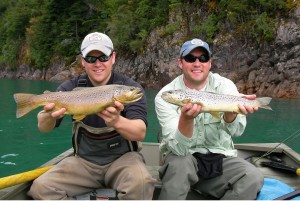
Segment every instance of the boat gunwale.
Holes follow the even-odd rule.
[[[235,148],[238,150],[244,151],[263,152],[267,152],[273,149],[274,149],[274,147],[278,146],[274,151],[274,153],[281,153],[285,155],[289,158],[293,160],[298,164],[300,165],[300,154],[296,152],[286,145],[282,143],[241,143],[239,144],[234,144]],[[24,183],[9,187],[4,189],[0,189],[0,199],[3,200],[16,199],[16,198],[20,199],[24,198],[25,194],[24,192],[27,188],[28,191],[32,182],[27,182],[25,183]],[[56,164],[64,158],[73,155],[73,148],[69,148],[69,149],[57,156],[52,159],[41,166],[39,167],[43,167]],[[152,143],[144,142],[141,144],[148,146],[157,146],[158,148],[159,143]],[[146,165],[150,167],[153,165]],[[155,165],[154,171],[157,167]]]

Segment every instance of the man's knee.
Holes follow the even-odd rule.
[[[28,193],[29,196],[36,200],[40,200],[45,199],[43,195],[45,194],[45,189],[46,189],[45,185],[45,181],[44,183],[41,178],[37,178],[32,184],[29,192]]]
[[[178,156],[172,155],[166,160],[164,165],[159,169],[160,177],[162,178],[167,174],[168,179],[174,178],[175,179],[183,182],[187,180],[191,182],[191,184],[195,183],[198,179],[197,174],[197,165],[192,155],[184,156]]]
[[[250,164],[246,168],[244,176],[235,184],[235,192],[237,197],[235,197],[233,198],[237,200],[246,199],[251,200],[255,199],[258,193],[262,187],[264,178],[262,173],[257,168]]]
[[[168,169],[171,169],[177,172],[177,170],[180,170],[180,172],[187,172],[187,173],[191,171],[197,171],[195,166],[196,164],[192,161],[194,160],[192,155],[184,156],[173,156],[175,155],[171,156],[170,160],[167,160],[166,164],[167,162]]]
[[[251,166],[247,171],[245,177],[246,177],[245,179],[247,182],[249,186],[249,188],[253,189],[253,191],[255,191],[259,192],[263,185],[264,177],[260,170],[253,166]]]
[[[67,197],[67,196],[66,192],[62,190],[58,190],[57,188],[51,187],[53,186],[48,184],[50,183],[49,180],[45,177],[44,179],[43,175],[38,178],[34,180],[28,193],[28,197],[29,196],[36,200],[46,200],[44,199],[51,200],[57,200],[66,199]]]

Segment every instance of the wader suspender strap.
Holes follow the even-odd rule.
[[[77,83],[77,87],[86,87],[87,85],[87,81],[86,76],[82,75],[80,75],[80,77],[78,79]]]
[[[131,151],[140,151],[142,147],[141,142],[133,141],[131,141],[127,140]],[[77,87],[86,87],[87,85],[87,75],[80,75],[77,82]],[[118,84],[122,85],[124,84],[123,79],[121,82],[121,80],[119,81],[114,81],[114,84]]]

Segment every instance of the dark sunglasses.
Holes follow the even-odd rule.
[[[205,55],[205,54],[198,57],[191,54],[189,54],[183,57],[183,58],[186,62],[191,63],[195,62],[197,58],[199,61],[199,62],[204,63],[208,62],[210,59],[211,58],[207,55]]]
[[[96,57],[92,56],[88,56],[84,57],[84,60],[88,63],[95,63],[97,59],[101,62],[106,62],[111,58],[112,54],[108,55],[110,56],[103,55]]]

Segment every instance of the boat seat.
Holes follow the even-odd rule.
[[[88,193],[82,195],[76,196],[76,199],[79,200],[89,200],[104,199],[108,199],[113,200],[117,199],[117,191],[113,189],[105,188],[106,189],[101,188],[103,189],[98,189]],[[162,184],[159,178],[158,170],[160,166],[146,166],[148,170],[154,179],[156,179],[154,196],[157,198],[159,194]]]
[[[98,189],[88,193],[77,196],[76,197],[77,200],[88,200],[105,199],[114,200],[118,199],[117,196],[117,191],[113,189]],[[148,170],[154,179],[156,179],[155,188],[153,195],[153,200],[157,200],[161,190],[162,184],[161,180],[159,179],[159,175],[158,170],[161,166],[146,166]],[[188,192],[187,200],[207,200],[214,199],[209,197],[208,197],[194,190],[190,190],[189,194]]]
[[[117,191],[115,189],[101,188],[102,189],[97,189],[88,193],[76,196],[76,199],[79,200],[117,200]]]

